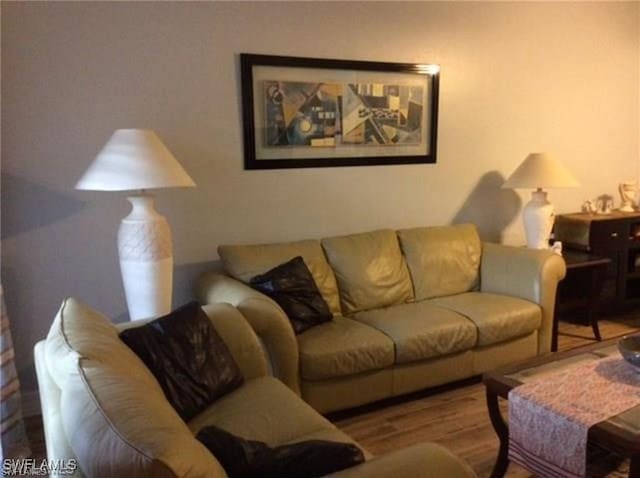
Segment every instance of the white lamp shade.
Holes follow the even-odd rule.
[[[130,190],[139,190],[172,187],[194,187],[195,183],[159,138],[153,130],[131,129],[116,130],[76,185],[76,189],[85,190],[119,191]]]
[[[566,167],[552,156],[546,153],[530,153],[515,171],[511,175],[502,187],[514,189],[519,188],[554,188],[577,187],[579,183]]]

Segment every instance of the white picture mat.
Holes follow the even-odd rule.
[[[336,158],[369,157],[422,156],[430,152],[430,141],[432,100],[432,75],[412,73],[314,68],[253,65],[252,69],[253,79],[253,86],[255,138],[255,160],[292,159],[325,158],[329,160]],[[287,146],[265,147],[265,127],[264,83],[266,80],[281,81],[291,81],[321,83],[381,83],[423,87],[421,130],[421,143],[417,145],[372,145],[340,144],[335,147]]]

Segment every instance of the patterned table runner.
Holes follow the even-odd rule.
[[[616,353],[614,357],[605,358],[576,366],[528,382],[511,390],[508,397],[509,429],[509,459],[541,477],[585,477],[587,434],[590,426],[619,414],[640,404],[640,375]]]

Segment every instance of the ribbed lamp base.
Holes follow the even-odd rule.
[[[140,195],[126,198],[132,203],[132,209],[129,215],[122,220],[118,234],[118,246],[121,271],[129,314],[131,320],[157,317],[171,312],[173,263],[171,232],[167,220],[155,210],[153,197],[149,195]]]

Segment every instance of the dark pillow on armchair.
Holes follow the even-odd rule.
[[[211,321],[197,302],[190,302],[167,315],[154,320],[142,326],[125,330],[120,333],[120,337],[141,359],[151,371],[160,384],[168,400],[186,422],[202,411],[217,399],[239,387],[244,381],[242,374],[226,345],[216,331]]]
[[[215,426],[204,427],[195,437],[205,445],[221,464],[230,478],[313,478],[323,476],[361,463],[365,460],[362,452],[355,444],[316,440],[310,440],[271,448],[263,442],[243,439]]]
[[[254,277],[249,281],[252,287],[268,296],[280,305],[292,323],[295,333],[299,334],[314,326],[332,320],[332,315],[326,302],[320,293],[312,275],[301,256],[299,256],[274,268],[263,274]]]

